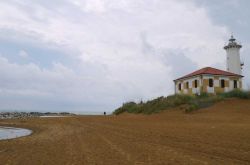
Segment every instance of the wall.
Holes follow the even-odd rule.
[[[237,74],[241,75],[241,65],[239,48],[230,48],[226,50],[227,54],[227,71]]]
[[[188,78],[190,79],[180,80],[175,83],[175,88],[176,88],[175,90],[177,94],[200,94],[201,90],[201,83],[202,85],[201,77],[199,76],[195,76],[197,77]],[[197,83],[198,87],[196,89],[194,83],[195,80],[198,80],[198,85]],[[186,82],[190,83],[189,84],[189,88],[186,88]],[[181,92],[179,89],[179,83],[181,83]]]
[[[222,93],[230,91],[234,89],[234,80],[237,80],[237,87],[240,89],[242,89],[242,78],[238,77],[217,76],[214,75],[202,75],[204,76],[200,76],[192,77],[187,79],[175,81],[175,88],[176,94],[187,94],[191,95],[194,94],[198,94],[198,95],[202,92],[214,94],[218,93]],[[213,79],[213,87],[209,87],[209,80],[210,78]],[[225,86],[223,89],[221,86],[221,80],[224,79],[225,81]],[[198,80],[198,87],[196,88],[195,89],[194,82],[196,80]],[[187,89],[186,86],[186,82],[189,82],[189,86]],[[181,90],[179,90],[179,83],[181,83]]]

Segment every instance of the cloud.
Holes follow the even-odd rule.
[[[20,50],[19,52],[19,56],[23,58],[27,58],[29,56],[27,52],[23,50]]]
[[[13,40],[27,40],[38,45],[44,45],[58,49],[67,54],[74,65],[68,65],[58,61],[51,60],[51,68],[35,63],[22,65],[17,62],[9,62],[7,55],[1,58],[0,75],[4,77],[1,82],[2,97],[7,93],[10,99],[17,98],[21,99],[30,98],[35,104],[26,104],[35,109],[37,104],[45,109],[54,108],[62,108],[80,110],[100,110],[104,107],[112,110],[123,102],[133,100],[145,100],[162,95],[166,95],[174,93],[172,80],[179,76],[199,67],[211,65],[224,61],[224,51],[222,47],[228,32],[227,28],[213,24],[205,9],[197,6],[192,2],[168,0],[170,1],[157,0],[153,1],[147,0],[128,0],[124,1],[106,0],[76,0],[72,1],[66,0],[55,2],[26,0],[18,1],[0,1],[0,30],[12,32],[7,38]],[[29,52],[29,57],[35,56]],[[63,103],[70,105],[62,107]],[[16,104],[17,109],[21,104]],[[52,60],[54,55],[50,54]],[[44,102],[48,103],[47,107]]]

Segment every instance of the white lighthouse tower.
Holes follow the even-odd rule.
[[[229,43],[225,46],[224,47],[225,51],[226,49],[227,59],[227,71],[237,74],[241,75],[242,71],[242,66],[245,64],[241,63],[240,56],[240,48],[243,46],[237,43],[235,37],[234,39],[233,34],[229,40]]]

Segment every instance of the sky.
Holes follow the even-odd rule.
[[[232,33],[243,46],[241,50],[241,58],[245,64],[243,72],[245,89],[250,89],[250,26],[249,11],[250,1],[245,0],[123,0],[24,0],[9,0],[0,2],[0,110],[51,111],[92,112],[110,112],[117,108],[125,102],[132,101],[144,101],[158,97],[174,94],[174,85],[173,80],[197,69],[209,66],[226,70],[226,53],[223,47],[227,42]]]

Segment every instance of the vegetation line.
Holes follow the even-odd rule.
[[[156,113],[157,113],[161,111],[171,109],[169,108],[174,108],[179,106],[184,105],[183,107],[186,113],[192,112],[192,111],[204,108],[211,106],[215,103],[223,100],[227,98],[233,98],[250,99],[250,91],[234,90],[229,92],[215,95],[210,95],[206,93],[202,93],[198,96],[182,95],[173,95],[165,97],[160,97],[150,101],[137,103],[133,102],[129,102],[125,103],[119,108],[114,111],[113,114],[117,115],[125,112],[138,114],[137,113],[149,114]]]

